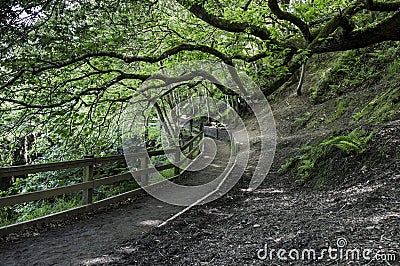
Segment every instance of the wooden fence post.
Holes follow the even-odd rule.
[[[191,153],[193,149],[194,146],[193,143],[192,141],[189,145],[188,149],[190,150],[188,150],[189,154],[188,158],[192,160],[194,156],[192,155],[195,153]]]
[[[141,169],[147,169],[149,164],[149,158],[147,156],[140,158],[141,162]],[[140,185],[143,186],[147,186],[149,182],[149,174],[145,174],[141,176]]]
[[[175,158],[174,158],[176,165],[180,160],[180,148],[178,147],[176,147],[177,151],[175,153]],[[174,175],[179,175],[180,173],[180,168],[179,166],[175,166],[174,169]]]
[[[88,188],[90,189],[83,190],[82,199],[82,205],[92,204],[93,202],[93,188]],[[94,165],[88,165],[83,168],[83,182],[92,181],[93,179]],[[88,155],[83,158],[94,158],[94,156],[92,155]]]

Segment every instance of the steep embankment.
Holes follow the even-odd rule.
[[[379,258],[372,259],[374,255],[396,256],[396,262],[388,260],[388,265],[397,265],[400,258],[399,248],[400,238],[399,232],[400,224],[400,179],[399,166],[376,162],[367,168],[349,170],[351,181],[337,188],[325,188],[321,190],[312,190],[294,185],[292,176],[276,173],[280,165],[275,165],[260,188],[253,192],[246,192],[240,189],[246,187],[245,182],[241,182],[235,189],[222,198],[205,206],[196,207],[162,228],[157,228],[142,237],[138,237],[124,243],[117,249],[106,255],[108,262],[114,265],[258,265],[263,263],[274,265],[325,265],[350,264],[352,259],[330,257],[326,254],[317,261],[310,259],[289,259],[285,261],[278,259],[276,253],[278,249],[302,251],[306,249],[315,249],[319,257],[323,249],[337,248],[338,241],[346,241],[346,249],[356,249],[361,251],[371,249],[375,251],[369,260],[362,257],[353,260],[355,264],[383,265]],[[381,140],[398,146],[400,139],[400,125],[379,128],[379,135],[387,137]],[[285,157],[288,147],[292,148],[305,139],[300,136],[286,139],[280,143],[276,157]],[[244,180],[251,178],[251,170],[245,173]],[[272,251],[272,258],[262,256]],[[395,147],[390,155],[395,156]],[[258,258],[259,253],[264,260]],[[375,148],[381,144],[377,143]]]

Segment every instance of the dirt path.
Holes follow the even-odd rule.
[[[123,208],[109,211],[69,225],[49,231],[38,236],[23,240],[18,243],[11,243],[3,245],[0,249],[1,258],[0,265],[22,265],[26,264],[30,265],[75,264],[89,260],[108,250],[122,240],[126,240],[135,235],[139,235],[153,227],[161,220],[168,218],[171,215],[180,210],[180,208],[175,206],[171,206],[150,197],[136,199],[135,204],[124,206]]]
[[[37,236],[22,240],[16,243],[3,243],[0,247],[0,265],[52,265],[93,264],[107,261],[102,255],[117,247],[123,242],[143,234],[180,211],[183,207],[171,205],[158,200],[150,196],[134,199],[133,203],[117,209],[109,210],[107,212],[91,216],[87,219],[75,222],[66,226],[48,231]],[[197,185],[207,183],[219,175],[225,167],[229,156],[229,144],[217,141],[218,151],[213,163],[201,172],[185,173],[176,181],[183,185]]]

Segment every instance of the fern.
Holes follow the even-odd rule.
[[[365,151],[365,147],[366,145],[373,136],[374,132],[373,132],[367,136],[365,136],[366,132],[363,130],[355,129],[350,133],[346,136],[342,136],[330,137],[328,140],[322,141],[320,145],[328,146],[332,146],[337,148],[349,154],[353,152],[359,153],[363,153]]]
[[[375,132],[371,132],[368,136],[364,130],[355,129],[347,135],[341,136],[332,136],[322,141],[318,144],[313,146],[311,145],[303,146],[299,149],[301,153],[296,158],[292,158],[290,161],[286,162],[285,168],[291,167],[294,168],[299,177],[298,182],[304,183],[312,177],[317,168],[319,170],[320,163],[328,159],[334,150],[337,149],[344,152],[348,155],[352,153],[362,153],[365,151],[367,143],[371,140]],[[318,182],[319,186],[324,182],[324,177],[320,177]],[[294,160],[298,163],[293,164]]]
[[[362,150],[359,145],[355,144],[354,142],[346,141],[341,141],[338,143],[334,144],[335,147],[340,149],[348,154],[352,153],[353,152],[361,153],[362,151]]]

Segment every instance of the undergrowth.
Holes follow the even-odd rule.
[[[360,88],[367,88],[375,85],[380,80],[392,81],[393,77],[397,77],[400,73],[400,42],[386,42],[388,43],[380,44],[362,49],[351,50],[334,54],[327,65],[320,67],[320,63],[316,60],[310,69],[313,73],[313,84],[309,89],[310,99],[315,103],[321,103],[339,97],[345,93],[353,91]]]
[[[387,84],[381,94],[378,95],[359,111],[354,114],[352,118],[354,123],[360,122],[362,119],[364,124],[365,123],[373,124],[378,123],[382,123],[400,115],[400,81],[392,81]]]
[[[347,135],[331,136],[314,145],[306,145],[299,148],[300,154],[293,158],[288,159],[285,164],[280,168],[283,170],[291,170],[299,176],[296,182],[306,185],[313,184],[313,188],[318,188],[324,185],[332,173],[332,155],[337,152],[341,153],[341,157],[349,155],[353,153],[360,154],[364,152],[368,143],[373,136],[374,132],[367,134],[365,130],[355,129]]]

